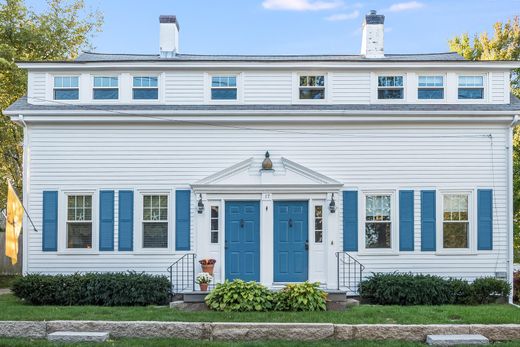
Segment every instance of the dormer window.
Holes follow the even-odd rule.
[[[118,77],[94,77],[93,99],[98,100],[109,100],[118,99]]]
[[[404,99],[404,89],[403,76],[378,76],[378,99]]]
[[[137,77],[133,77],[133,100],[158,100],[158,77],[144,76],[139,76]]]
[[[325,99],[325,75],[299,75],[299,99],[304,100],[312,99],[313,100]]]
[[[54,91],[53,89],[54,100],[79,100],[79,76],[55,76],[54,79]]]
[[[458,87],[459,85],[458,92],[458,99],[464,100],[467,99],[484,99],[484,80],[483,76],[459,76]]]
[[[436,99],[444,99],[444,80],[443,76],[418,76],[418,99],[427,99],[431,100]]]
[[[211,76],[211,100],[237,100],[237,76]]]

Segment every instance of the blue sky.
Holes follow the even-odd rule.
[[[94,50],[101,52],[158,53],[159,30],[158,17],[162,14],[176,14],[180,24],[180,50],[184,53],[233,54],[358,54],[360,49],[362,17],[372,8],[386,15],[385,51],[389,53],[415,53],[448,51],[447,39],[464,32],[472,33],[491,30],[494,22],[520,15],[520,0],[358,0],[143,0],[85,0],[88,7],[104,12],[105,22],[102,32],[93,39]],[[44,7],[44,0],[26,0],[35,11]]]

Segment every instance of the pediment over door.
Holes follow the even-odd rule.
[[[337,192],[343,185],[342,183],[299,164],[282,157],[278,160],[273,160],[273,170],[262,170],[261,161],[250,158],[207,177],[196,182],[191,185],[193,190],[200,193],[219,192],[274,192],[278,191],[289,192]]]

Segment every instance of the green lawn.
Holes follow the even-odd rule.
[[[511,305],[504,305],[458,306],[454,305],[436,306],[388,306],[364,305],[345,312],[263,312],[259,313],[243,312],[234,313],[212,312],[183,312],[163,307],[107,307],[85,306],[36,306],[26,305],[12,295],[0,295],[0,320],[140,320],[173,321],[228,322],[232,321],[241,322],[318,322],[329,323],[362,324],[384,323],[391,324],[464,324],[474,323],[489,324],[520,323],[520,309]]]

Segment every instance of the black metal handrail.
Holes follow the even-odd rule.
[[[191,290],[191,291],[195,291],[195,262],[196,256],[194,252],[185,254],[168,267],[167,270],[169,272],[170,288],[170,293],[172,297],[176,294],[179,293]]]
[[[337,264],[337,289],[344,288],[348,289],[351,294],[360,294],[360,283],[362,282],[364,266],[356,259],[346,252],[336,252]]]

